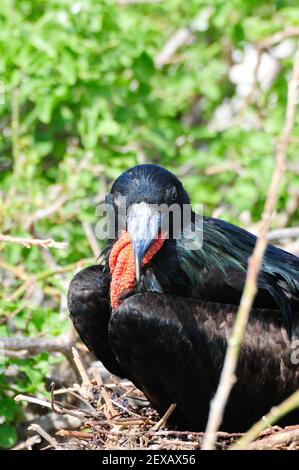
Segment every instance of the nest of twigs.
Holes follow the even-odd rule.
[[[167,413],[161,418],[149,404],[145,397],[130,381],[120,381],[113,377],[111,383],[103,383],[99,370],[92,370],[92,379],[88,376],[78,355],[75,350],[75,360],[82,379],[82,385],[75,384],[71,388],[56,390],[53,384],[51,395],[51,400],[41,399],[20,395],[15,399],[24,400],[45,407],[61,415],[67,415],[78,418],[81,424],[77,430],[61,429],[52,437],[38,425],[31,425],[29,429],[43,438],[41,449],[94,450],[138,450],[142,449],[153,450],[167,449],[172,450],[200,450],[204,432],[197,432],[181,431],[168,427],[167,421],[175,406],[171,406]],[[247,448],[254,450],[299,450],[299,425],[282,428],[276,426],[268,428],[262,433]],[[216,447],[219,451],[228,449],[242,437],[241,433],[218,432]]]

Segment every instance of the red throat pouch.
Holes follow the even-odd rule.
[[[112,310],[114,310],[120,303],[120,299],[121,295],[124,291],[133,289],[135,282],[135,267],[133,249],[132,243],[128,233],[127,232],[123,232],[120,238],[114,244],[109,257],[109,266],[112,277],[110,287],[110,299]],[[143,259],[142,266],[144,266],[149,263],[154,256],[160,249],[164,242],[163,236],[159,234],[158,238],[154,240],[152,244]]]

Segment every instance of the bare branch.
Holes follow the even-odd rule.
[[[192,36],[193,32],[189,26],[187,26],[179,29],[172,35],[164,46],[162,50],[156,55],[155,62],[156,68],[160,68],[164,65],[170,62],[172,57],[174,56],[178,49],[188,42]]]
[[[268,241],[278,241],[284,238],[290,238],[299,237],[299,227],[291,227],[289,228],[285,228],[273,230],[268,233],[267,237]]]
[[[82,386],[87,392],[90,383],[89,378],[81,360],[81,359],[77,350],[75,347],[72,347],[72,352],[74,360],[75,363],[79,373],[82,380]]]
[[[9,235],[0,234],[0,242],[19,244],[23,245],[27,248],[29,248],[33,246],[40,246],[46,248],[52,248],[63,249],[67,248],[68,244],[69,243],[63,242],[57,242],[51,239],[25,239],[27,238],[9,236]]]
[[[33,424],[28,427],[28,430],[34,431],[36,432],[48,442],[57,449],[62,449],[58,444],[55,438],[51,437],[40,425],[36,424]]]
[[[66,335],[62,335],[55,337],[47,338],[43,337],[39,338],[19,336],[11,337],[0,337],[0,342],[4,347],[6,349],[12,351],[26,351],[31,356],[44,352],[59,352],[64,354],[70,351],[73,345],[73,343],[70,338]]]
[[[35,404],[49,409],[53,412],[53,409],[51,401],[44,399],[39,399],[26,395],[20,394],[16,396],[15,395],[14,400],[17,402],[22,401],[26,401],[26,402]],[[84,413],[83,411],[71,410],[64,407],[59,403],[55,401],[55,412],[62,415],[69,415],[77,418],[81,420],[85,418],[87,417],[85,416],[90,416],[95,417],[91,415],[86,411]]]
[[[4,353],[6,357],[22,359],[26,359],[43,352],[51,353],[56,352],[63,354],[74,371],[77,378],[79,378],[78,371],[72,355],[72,346],[74,345],[74,341],[69,335],[60,335],[60,336],[48,338],[49,337],[42,337],[38,338],[21,336],[9,337],[0,337],[0,343],[5,349]]]
[[[35,435],[26,439],[25,441],[18,444],[10,450],[19,450],[32,449],[32,446],[41,442],[41,437],[37,435]]]
[[[167,422],[167,421],[176,408],[178,406],[175,404],[171,404],[170,406],[160,420],[153,426],[152,431],[159,431]]]
[[[276,447],[288,446],[293,443],[299,443],[299,429],[295,429],[293,430],[280,431],[274,433],[270,436],[263,439],[259,439],[248,446],[248,450],[272,450]]]
[[[298,46],[295,56],[294,64],[291,78],[288,85],[288,93],[285,122],[281,135],[276,144],[276,153],[275,166],[269,191],[267,197],[262,217],[262,224],[258,238],[252,255],[248,261],[248,270],[243,293],[231,337],[229,340],[223,368],[221,373],[220,382],[215,396],[211,402],[210,412],[205,436],[203,445],[203,449],[214,449],[216,438],[216,432],[221,424],[226,403],[233,385],[236,381],[235,372],[244,333],[248,320],[250,312],[257,289],[257,281],[258,275],[267,244],[267,235],[269,228],[273,211],[275,209],[278,197],[279,186],[284,172],[286,162],[288,146],[293,126],[298,93],[299,69],[299,48]]]
[[[280,31],[264,39],[257,44],[258,48],[264,50],[264,49],[268,49],[281,42],[286,39],[299,36],[299,28],[297,27],[291,27],[281,31]]]

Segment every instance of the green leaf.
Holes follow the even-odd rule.
[[[17,435],[16,428],[11,425],[7,424],[3,423],[5,424],[0,424],[0,448],[8,449],[15,445],[15,444],[17,440]]]
[[[4,417],[7,422],[12,420],[15,416],[18,411],[18,407],[14,400],[10,398],[6,397],[2,397],[0,400],[0,417]]]

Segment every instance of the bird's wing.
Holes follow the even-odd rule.
[[[110,347],[108,339],[108,326],[111,314],[110,305],[108,297],[109,289],[109,279],[103,272],[103,267],[99,265],[95,265],[86,268],[77,273],[71,281],[68,292],[68,306],[73,324],[80,338],[97,359],[101,361],[108,370],[112,373],[119,376],[125,376],[116,359],[114,354]]]
[[[234,292],[238,295],[242,293],[246,276],[248,258],[252,253],[257,238],[247,231],[222,220],[204,217],[202,230],[195,230],[192,225],[192,239],[183,238],[177,241],[178,254],[181,266],[188,276],[193,285],[197,287],[207,300],[215,301],[220,300],[229,303],[229,297],[233,298],[231,303],[235,303]],[[292,321],[292,311],[297,310],[299,306],[299,258],[269,244],[266,250],[258,280],[259,294],[256,305],[260,307],[273,307],[261,292],[268,293],[269,297],[273,299],[281,311],[288,330],[290,330]],[[228,296],[222,299],[222,293]],[[220,297],[217,299],[217,291]],[[211,297],[207,298],[210,293]]]
[[[209,403],[217,387],[229,336],[236,312],[237,307],[210,303],[192,299],[156,293],[135,294],[126,300],[112,313],[109,329],[110,343],[120,364],[126,372],[160,412],[164,412],[171,403],[176,403],[179,411],[184,418],[184,424],[192,424],[199,428],[205,424],[209,408]],[[255,315],[253,310],[243,345],[238,371],[238,383],[233,396],[233,404],[228,409],[228,414],[233,421],[240,420],[242,407],[247,408],[246,417],[254,420],[252,413],[266,412],[269,407],[292,389],[298,387],[298,370],[290,365],[289,341],[286,335],[281,332],[281,320],[271,313],[261,310]],[[243,423],[245,427],[250,423]],[[260,393],[261,404],[258,398]]]

